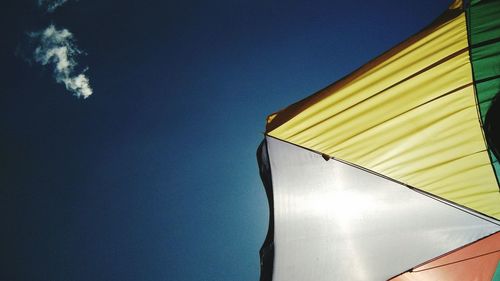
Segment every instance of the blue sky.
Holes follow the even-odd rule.
[[[69,0],[51,13],[38,6],[36,0],[7,0],[2,3],[0,26],[2,30],[0,101],[0,219],[2,231],[0,242],[0,281],[77,280],[108,280],[251,281],[259,278],[259,249],[267,232],[268,205],[258,174],[255,151],[262,138],[267,115],[323,88],[424,27],[446,9],[450,1],[439,0],[405,1],[132,1]],[[88,99],[78,98],[55,80],[52,65],[41,66],[33,57],[34,43],[27,34],[45,29],[50,24],[71,32],[79,49],[85,52],[75,57],[77,74],[85,70],[94,93]]]

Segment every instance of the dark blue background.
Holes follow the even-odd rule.
[[[267,115],[328,85],[427,25],[448,7],[449,0],[397,1],[173,1],[148,0],[104,1],[90,0],[70,1],[50,15],[36,7],[36,0],[8,0],[2,2],[0,21],[0,67],[0,281],[157,280],[246,281],[259,280],[259,251],[267,230],[268,207],[257,169],[255,151],[261,139]],[[87,67],[94,94],[86,100],[74,98],[52,79],[51,69],[26,63],[26,32],[43,30],[50,22],[73,33],[80,48],[89,53],[78,61]]]

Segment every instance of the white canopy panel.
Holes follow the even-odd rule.
[[[267,136],[268,153],[271,169],[274,198],[274,252],[273,281],[321,281],[344,280],[386,280],[417,265],[500,230],[499,225],[414,191],[402,185],[373,174],[335,160],[325,161],[321,155]]]

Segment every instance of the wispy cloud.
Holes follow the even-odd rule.
[[[49,12],[53,12],[59,7],[68,1],[69,0],[37,0],[40,7],[46,7],[47,11]]]
[[[90,87],[89,80],[85,74],[86,68],[81,74],[74,74],[76,65],[77,67],[76,57],[82,53],[75,44],[73,34],[66,29],[57,29],[54,25],[50,25],[44,31],[30,33],[29,36],[38,41],[37,46],[34,52],[34,57],[35,61],[43,65],[52,65],[54,68],[53,72],[55,78],[58,83],[63,83],[67,90],[71,91],[76,96],[86,98],[92,94],[92,88]]]

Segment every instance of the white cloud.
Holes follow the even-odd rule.
[[[38,4],[40,7],[45,6],[46,6],[48,12],[53,12],[60,6],[69,0],[38,0]]]
[[[81,73],[77,75],[74,74],[74,70],[77,65],[76,56],[82,53],[77,47],[74,42],[73,35],[66,29],[57,29],[54,25],[50,25],[44,31],[31,33],[30,32],[29,36],[38,40],[38,45],[34,52],[34,60],[43,65],[47,65],[50,64],[54,66],[54,76],[57,82],[65,85],[67,90],[71,91],[76,96],[86,98],[90,96],[93,92],[88,79],[85,74],[85,70]]]
[[[92,94],[92,90],[90,87],[88,78],[82,73],[77,76],[68,78],[63,80],[65,84],[67,89],[72,91],[85,98],[86,98]]]

